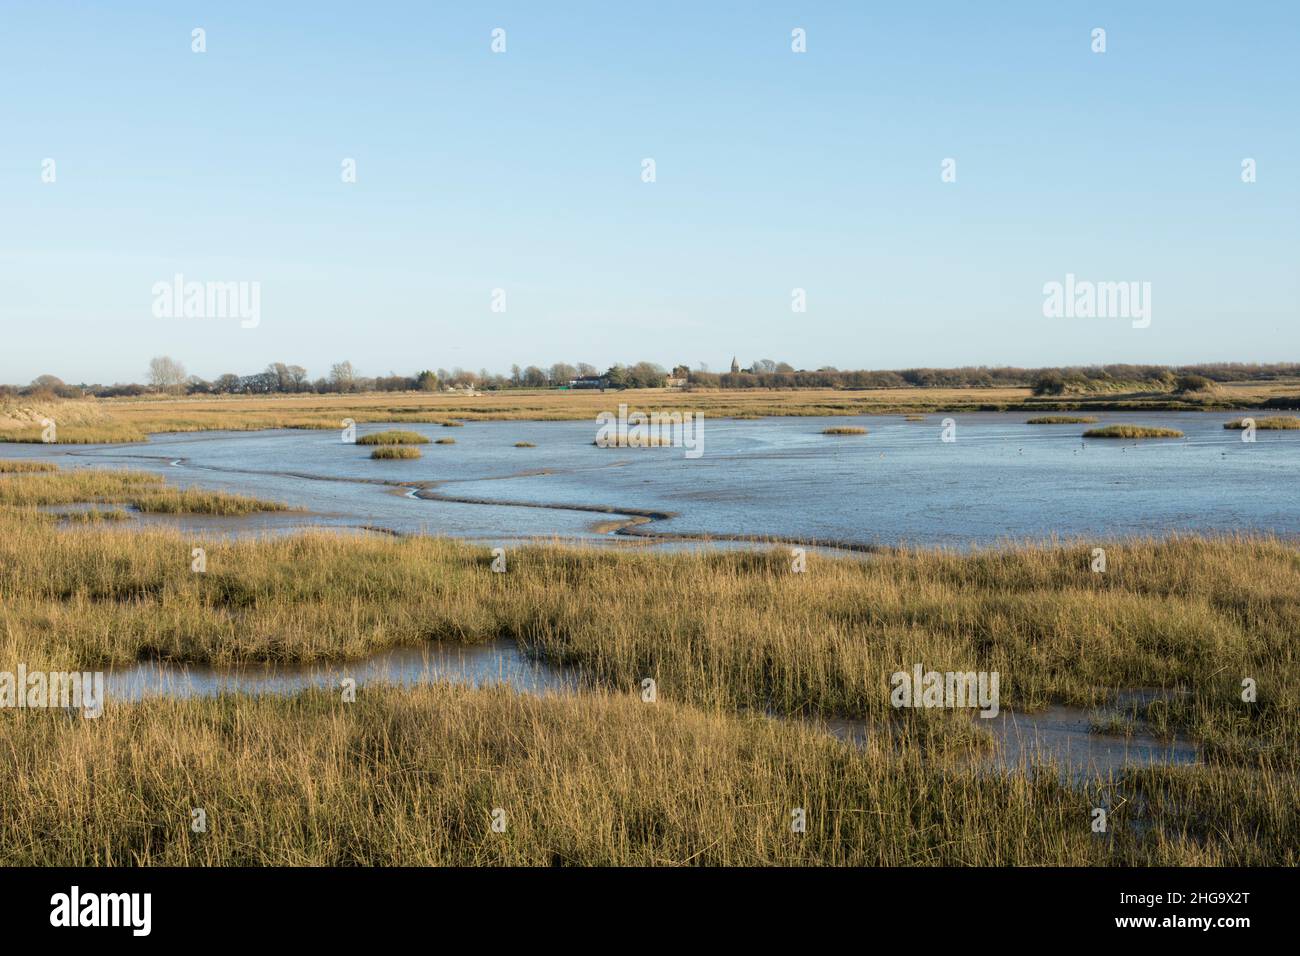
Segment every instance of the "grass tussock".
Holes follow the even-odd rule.
[[[430,439],[423,435],[412,431],[396,430],[388,430],[359,437],[356,443],[360,445],[397,446],[429,443]]]
[[[451,445],[456,444],[456,439],[447,437],[449,438],[441,438],[436,440],[435,444],[442,445]]]
[[[534,443],[526,441],[519,441],[514,443],[514,447],[519,448],[528,448],[537,447]]]
[[[1253,419],[1256,430],[1291,430],[1300,429],[1300,418],[1282,416]],[[1247,427],[1245,418],[1223,424],[1225,429],[1243,430]]]
[[[421,458],[421,454],[418,449],[405,445],[390,445],[378,447],[370,453],[370,459],[387,460],[408,460]]]
[[[1033,425],[1078,424],[1088,424],[1098,422],[1098,418],[1091,416],[1041,416],[1033,418],[1027,420],[1026,424]]]
[[[839,436],[862,435],[867,434],[867,429],[862,427],[848,426],[840,426],[836,427],[831,427],[821,430],[823,435]]]
[[[1092,438],[1109,438],[1130,439],[1153,438],[1184,438],[1184,433],[1175,429],[1156,427],[1128,425],[1110,425],[1101,428],[1088,430],[1083,433],[1083,437]]]

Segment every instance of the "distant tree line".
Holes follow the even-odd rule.
[[[512,365],[509,375],[456,368],[425,369],[411,375],[363,376],[348,360],[332,364],[328,375],[312,380],[303,366],[275,362],[253,375],[223,374],[210,381],[186,373],[184,365],[166,355],[151,359],[144,383],[70,385],[52,375],[41,375],[26,386],[0,385],[0,397],[116,397],[154,394],[193,395],[224,394],[243,395],[425,391],[452,389],[496,390],[564,387],[576,379],[598,380],[610,388],[662,388],[671,378],[691,388],[750,389],[829,389],[1027,387],[1042,395],[1134,386],[1193,392],[1211,388],[1216,382],[1273,380],[1300,377],[1300,363],[1215,363],[1181,366],[1119,364],[1044,368],[997,367],[919,368],[896,370],[841,370],[827,366],[814,371],[795,369],[787,363],[762,358],[740,372],[716,373],[679,364],[670,373],[655,363],[616,364],[602,372],[589,363],[558,363],[545,367]]]

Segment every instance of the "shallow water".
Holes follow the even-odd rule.
[[[574,693],[584,685],[579,673],[528,657],[510,640],[502,640],[476,645],[434,643],[422,648],[395,648],[354,663],[294,667],[262,665],[226,668],[146,662],[106,673],[105,691],[108,701],[135,701],[160,695],[183,698],[239,692],[254,694],[291,694],[309,688],[341,690],[343,679],[352,678],[360,689],[370,682],[409,686],[444,680],[476,687],[500,684],[527,694]],[[1186,742],[1161,742],[1140,730],[1126,737],[1089,733],[1090,711],[1055,706],[1034,715],[1017,715],[1004,711],[992,719],[971,718],[995,735],[997,745],[984,763],[993,769],[1024,770],[1037,762],[1054,761],[1068,778],[1104,777],[1132,766],[1195,763],[1198,750]],[[864,721],[834,719],[809,723],[849,743],[861,744],[869,735],[881,732]]]
[[[148,661],[105,673],[105,696],[110,701],[134,701],[162,695],[181,698],[211,696],[221,693],[292,694],[309,688],[341,689],[343,680],[351,677],[359,688],[370,682],[409,686],[445,680],[477,687],[503,683],[519,691],[535,694],[576,691],[581,684],[578,675],[525,656],[512,641],[503,640],[477,645],[431,643],[421,648],[392,648],[357,662],[305,665],[301,666],[258,664],[227,668]]]
[[[433,425],[401,425],[435,439],[452,434],[456,445],[424,445],[416,461],[371,461],[368,447],[341,443],[338,432],[288,431],[159,435],[147,444],[124,446],[9,446],[4,456],[55,459],[66,467],[110,465],[155,471],[180,484],[246,493],[308,509],[310,514],[185,519],[192,530],[281,532],[308,523],[456,536],[486,541],[555,536],[593,541],[629,541],[628,535],[771,537],[862,546],[899,544],[963,546],[1019,539],[1161,535],[1179,531],[1300,533],[1293,478],[1300,470],[1300,431],[1259,432],[1253,444],[1221,426],[1238,413],[1100,413],[1101,424],[1124,422],[1179,428],[1186,439],[1133,441],[1080,438],[1089,425],[1028,426],[1024,412],[956,415],[957,441],[940,442],[942,414],[911,423],[898,416],[705,420],[703,456],[688,460],[680,448],[597,448],[594,422],[476,422],[452,430]],[[867,436],[831,437],[820,433],[830,425],[862,425],[871,431]],[[359,435],[390,426],[359,426]],[[521,439],[535,443],[535,448],[513,448]]]

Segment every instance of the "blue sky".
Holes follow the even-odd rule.
[[[258,371],[272,360],[303,364],[315,378],[343,358],[368,375],[436,368],[646,360],[725,368],[733,354],[816,368],[1300,360],[1300,5],[1292,3],[838,3],[472,4],[49,3],[5,4],[0,44],[0,381],[25,382],[41,372],[87,382],[142,380],[150,356],[169,353],[202,377]],[[1151,282],[1152,324],[1139,330],[1123,319],[1044,318],[1042,286],[1070,273],[1087,280]],[[261,320],[154,318],[151,287],[179,272],[188,280],[260,282]],[[792,28],[806,29],[808,53],[790,52]],[[1258,182],[1240,182],[1244,157],[1257,160]],[[807,313],[791,312],[791,289],[806,289]],[[206,29],[207,53],[191,52],[192,28]],[[957,159],[957,182],[941,182],[940,162]],[[491,30],[506,29],[506,53],[491,53]],[[1091,52],[1092,28],[1107,30],[1105,54]],[[357,160],[357,183],[340,181],[345,157]],[[492,289],[506,290],[506,313],[490,311]],[[657,182],[641,182],[644,157],[656,160]],[[56,160],[56,182],[41,182],[43,159]]]

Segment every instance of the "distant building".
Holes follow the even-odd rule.
[[[598,389],[603,391],[610,386],[609,378],[603,376],[583,376],[569,380],[569,389]]]

